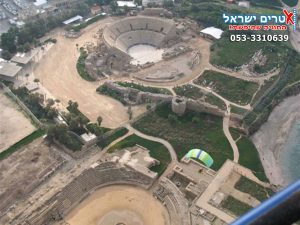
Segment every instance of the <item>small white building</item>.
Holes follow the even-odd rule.
[[[34,3],[35,6],[40,8],[45,6],[47,4],[47,0],[36,0]]]
[[[118,7],[122,8],[126,6],[126,7],[131,8],[135,8],[138,6],[133,2],[135,1],[117,1],[117,3]]]
[[[239,1],[238,4],[239,7],[241,7],[249,9],[250,7],[250,2],[248,1]]]
[[[200,31],[200,36],[205,37],[203,38],[216,39],[220,39],[223,32],[224,31],[218,28],[212,27],[208,27]]]
[[[63,22],[63,24],[67,25],[75,22],[79,22],[82,21],[83,17],[79,15],[76,16],[71,18]]]

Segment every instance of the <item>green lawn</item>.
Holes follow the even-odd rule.
[[[282,2],[291,7],[293,7],[297,5],[298,1],[299,0],[282,0]]]
[[[225,210],[230,212],[236,216],[238,216],[238,217],[244,214],[250,210],[252,209],[252,207],[245,203],[240,201],[237,199],[231,196],[228,196],[221,204],[221,208],[225,209]]]
[[[239,150],[240,155],[239,160],[239,164],[248,168],[253,172],[255,176],[259,178],[261,180],[266,182],[270,182],[266,176],[257,150],[255,146],[252,142],[251,140],[244,136],[237,142],[237,146]]]
[[[226,107],[225,103],[221,99],[210,93],[206,93],[204,92],[199,88],[195,86],[188,84],[186,85],[180,86],[173,88],[173,89],[177,95],[182,96],[196,100],[201,99],[206,102],[212,105],[214,105],[221,109],[226,109]]]
[[[235,185],[235,189],[236,189],[249,194],[253,197],[262,202],[263,201],[269,198],[276,193],[269,188],[266,188],[247,178],[243,176],[239,179],[239,180]]]
[[[145,86],[139,84],[128,82],[117,82],[117,84],[124,87],[128,87],[136,89],[144,92],[148,92],[152,93],[161,94],[172,95],[171,91],[165,88],[159,88],[155,87]]]
[[[183,117],[177,117],[171,110],[169,104],[165,104],[158,107],[156,111],[146,116],[135,122],[133,126],[137,129],[146,134],[159,137],[168,140],[176,151],[178,159],[181,159],[190,149],[199,148],[208,152],[213,157],[214,161],[212,168],[218,170],[227,159],[233,159],[233,153],[230,145],[222,130],[222,118],[208,114],[189,111]],[[172,119],[170,119],[170,115],[172,115]]]
[[[221,109],[225,110],[227,108],[226,105],[223,100],[222,100],[216,96],[211,93],[209,93],[205,95],[205,102],[209,103],[210,104],[214,105]]]
[[[228,37],[224,37],[214,43],[211,48],[211,55],[210,60],[212,64],[218,65],[230,68],[235,68],[249,62],[254,53],[262,49],[263,53],[267,58],[266,64],[260,68],[260,73],[266,72],[270,70],[275,67],[281,67],[285,61],[287,54],[288,50],[286,45],[280,43],[254,42],[231,42]]]
[[[77,69],[78,74],[85,80],[90,81],[95,81],[95,79],[89,75],[87,71],[86,70],[85,65],[85,61],[88,55],[88,54],[85,50],[81,48],[80,51],[80,57],[78,59],[76,67]]]
[[[198,79],[194,80],[194,83],[205,86],[210,86],[214,91],[230,101],[244,105],[245,105],[251,102],[252,97],[257,90],[259,86],[257,83],[247,81],[233,77],[229,76],[225,74],[210,70],[206,70]]]
[[[251,3],[261,6],[269,7],[272,6],[281,7],[281,5],[280,0],[249,0]]]
[[[98,142],[97,145],[103,149],[104,148],[117,139],[123,136],[128,133],[128,129],[126,128],[121,128],[117,130],[110,135],[103,139]]]
[[[229,129],[232,136],[234,140],[237,140],[241,135],[241,134],[238,129],[230,127]]]
[[[198,88],[192,85],[188,84],[186,85],[180,86],[173,88],[173,89],[177,95],[182,96],[196,100],[202,98],[204,95],[204,93]]]
[[[267,90],[271,87],[278,78],[278,76],[274,76],[275,77],[271,77],[269,80],[265,80],[264,83],[256,93],[251,103],[251,105],[255,104],[257,100],[259,100],[261,96],[263,96]]]
[[[238,115],[243,115],[249,110],[247,110],[243,108],[238,107],[234,105],[230,105],[231,109],[231,113],[240,114]]]
[[[171,160],[170,154],[165,146],[157,142],[149,141],[151,140],[144,139],[134,134],[130,136],[129,136],[116,144],[109,149],[108,152],[112,152],[118,149],[121,149],[135,146],[136,144],[142,146],[146,148],[150,151],[150,156],[160,161],[160,165],[157,165],[151,168],[152,171],[156,172],[160,175],[162,174],[167,167]]]
[[[44,135],[45,133],[45,131],[40,129],[33,132],[29,135],[24,138],[10,147],[4,151],[0,153],[0,160],[1,160],[15,152],[22,147],[29,144],[30,143],[36,139]]]
[[[289,79],[288,84],[291,84],[299,81],[300,79],[300,56],[298,53],[296,58],[295,56],[295,58],[292,63],[292,69],[291,73],[293,74]]]

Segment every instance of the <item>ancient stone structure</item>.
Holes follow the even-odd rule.
[[[133,46],[141,44],[144,45],[150,45],[157,48],[169,47],[180,41],[175,24],[172,20],[154,17],[139,16],[135,17],[129,17],[118,21],[106,27],[103,31],[101,38],[103,42],[93,51],[90,53],[86,59],[85,64],[86,69],[89,74],[96,79],[109,76],[118,70],[117,74],[124,75],[140,70],[152,65],[151,63],[146,64],[139,66],[137,66],[130,64],[132,58],[128,53],[128,49]],[[178,53],[173,51],[173,54],[183,54],[182,48]],[[185,52],[190,49],[184,49]]]
[[[110,71],[114,70],[123,71],[121,70],[130,71],[135,71],[135,67],[130,64],[131,59],[129,55],[119,51],[114,48],[108,48],[105,44],[101,44],[98,46],[98,50],[89,54],[85,61],[85,66],[87,71],[92,77],[96,78],[109,76],[112,72]]]
[[[145,8],[144,11],[141,12],[141,15],[148,16],[154,16],[158,17],[158,16],[162,17],[171,18],[173,17],[173,13],[163,8]]]
[[[176,113],[180,115],[184,113],[186,109],[188,109],[199,112],[203,112],[208,113],[219,116],[225,116],[225,111],[220,109],[215,106],[200,100],[186,99],[182,102],[176,102],[179,98],[171,95],[159,94],[152,93],[140,91],[139,90],[127,87],[123,87],[114,82],[108,81],[104,85],[113,90],[124,96],[124,100],[126,96],[136,100],[126,101],[129,103],[140,104],[148,102],[152,102],[156,103],[161,102],[165,102],[172,103],[172,110]]]
[[[172,111],[177,114],[181,116],[185,113],[187,105],[187,100],[185,98],[181,97],[174,97],[172,100]]]
[[[44,225],[53,224],[63,219],[66,214],[82,200],[89,195],[89,193],[98,188],[115,184],[125,184],[136,185],[141,187],[147,189],[151,186],[154,180],[150,177],[131,168],[114,162],[102,162],[86,170],[79,176],[75,178],[72,182],[68,184],[58,193],[51,198],[40,208],[35,209],[35,211],[29,215],[27,214],[21,214],[14,220],[9,223],[13,225]]]
[[[176,27],[172,20],[151,17],[140,16],[136,17],[132,17],[126,18],[111,25],[105,28],[103,34],[103,38],[105,42],[109,47],[117,49],[127,54],[127,50],[131,47],[138,44],[145,44],[153,46],[159,48],[166,46],[173,40],[178,39],[176,32]]]

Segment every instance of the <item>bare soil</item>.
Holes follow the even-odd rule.
[[[31,143],[25,147],[22,148],[10,156],[1,161],[0,162],[0,219],[6,208],[13,204],[24,197],[29,193],[41,182],[44,177],[48,173],[62,162],[62,158],[52,152],[50,148],[45,145],[42,138],[40,138]]]
[[[19,141],[37,129],[31,123],[30,119],[26,118],[26,117],[15,102],[4,94],[0,89],[0,153],[8,148],[15,143]]]
[[[79,108],[87,117],[95,122],[98,116],[102,116],[103,120],[102,126],[111,128],[115,128],[119,126],[123,123],[129,120],[127,110],[128,109],[118,101],[109,97],[96,93],[96,89],[102,82],[89,82],[82,79],[77,73],[76,64],[80,54],[78,49],[88,43],[96,43],[100,40],[96,36],[97,32],[106,25],[116,19],[114,18],[108,18],[91,25],[85,29],[80,37],[76,39],[64,38],[62,30],[58,30],[54,33],[50,34],[51,37],[57,39],[57,43],[53,46],[39,63],[34,67],[34,76],[40,79],[42,85],[53,94],[54,97],[60,100],[63,106],[66,107],[69,100],[78,102]],[[133,112],[139,114],[142,110],[133,108]]]
[[[152,225],[170,225],[169,216],[166,210],[159,201],[154,198],[150,193],[145,190],[130,186],[119,185],[102,188],[93,193],[73,210],[71,212],[66,218],[65,221],[72,225],[103,225],[101,224],[110,225],[121,224]]]

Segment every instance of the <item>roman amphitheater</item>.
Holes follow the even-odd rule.
[[[24,159],[29,166],[32,173],[30,177],[17,173],[18,177],[13,182],[10,176],[23,170],[20,161],[10,171],[9,176],[5,174],[12,162],[10,157],[4,159],[0,172],[0,178],[11,187],[6,189],[0,187],[0,224],[17,225],[205,225],[210,224],[217,225],[230,224],[237,216],[223,208],[222,202],[231,196],[248,205],[254,207],[260,203],[256,198],[235,188],[235,184],[244,177],[265,188],[269,188],[270,184],[262,182],[253,175],[252,171],[239,165],[237,147],[229,132],[230,119],[234,122],[239,121],[240,117],[230,113],[229,105],[239,106],[244,109],[249,109],[250,105],[239,105],[222,98],[225,108],[205,101],[206,95],[199,100],[177,96],[173,89],[179,85],[192,85],[192,81],[206,70],[213,69],[235,77],[243,77],[234,71],[228,71],[213,66],[209,62],[211,39],[200,37],[198,33],[199,28],[195,22],[187,19],[168,19],[157,16],[139,16],[120,18],[109,17],[88,26],[75,37],[71,37],[67,32],[61,29],[53,31],[48,37],[57,39],[57,43],[46,47],[40,54],[39,60],[32,65],[29,79],[39,78],[40,82],[39,88],[43,95],[59,100],[59,110],[66,110],[69,100],[77,101],[81,112],[94,123],[99,115],[103,118],[103,127],[115,129],[106,133],[112,134],[121,127],[128,129],[128,133],[118,138],[102,148],[97,145],[88,143],[81,153],[71,151],[59,143],[49,144],[45,137],[39,139],[17,151],[12,157]],[[233,161],[227,160],[219,170],[215,171],[192,159],[178,159],[174,148],[166,140],[141,133],[131,126],[134,121],[152,111],[146,109],[147,104],[169,102],[174,113],[181,115],[187,110],[209,113],[223,118],[224,133],[233,150]],[[147,148],[137,145],[110,152],[110,148],[131,135],[159,143],[168,151],[171,159],[162,174],[152,171],[152,167],[161,165],[159,161],[152,156]],[[94,81],[86,81],[79,76],[76,67],[82,49],[88,53],[84,63],[84,68]],[[117,82],[124,82],[159,88],[163,87],[166,93],[155,93],[122,86]],[[99,85],[119,96],[123,103],[101,93],[97,93]],[[16,189],[19,180],[31,182],[30,188],[26,189],[21,186]],[[209,89],[201,88],[208,95],[220,96]],[[258,83],[261,80],[251,77],[241,78]],[[44,156],[38,153],[39,148],[45,152]],[[133,116],[128,115],[131,109]],[[36,167],[35,161],[40,161]]]
[[[160,74],[145,69],[153,66],[157,63],[163,60],[171,59],[192,51],[191,47],[184,44],[180,38],[181,34],[178,30],[174,21],[169,19],[165,19],[154,17],[139,16],[137,17],[129,17],[113,23],[104,28],[100,44],[92,50],[87,59],[85,65],[89,73],[96,78],[108,76],[112,74],[117,74],[124,76],[131,74],[138,79],[147,81],[159,82],[157,83],[176,81],[185,74],[189,75],[193,71],[187,66],[179,66],[171,60],[168,71],[165,68],[169,62],[164,62],[164,67],[161,65]],[[197,61],[197,54],[193,55],[188,55],[189,60]],[[185,60],[187,65],[188,60]]]

